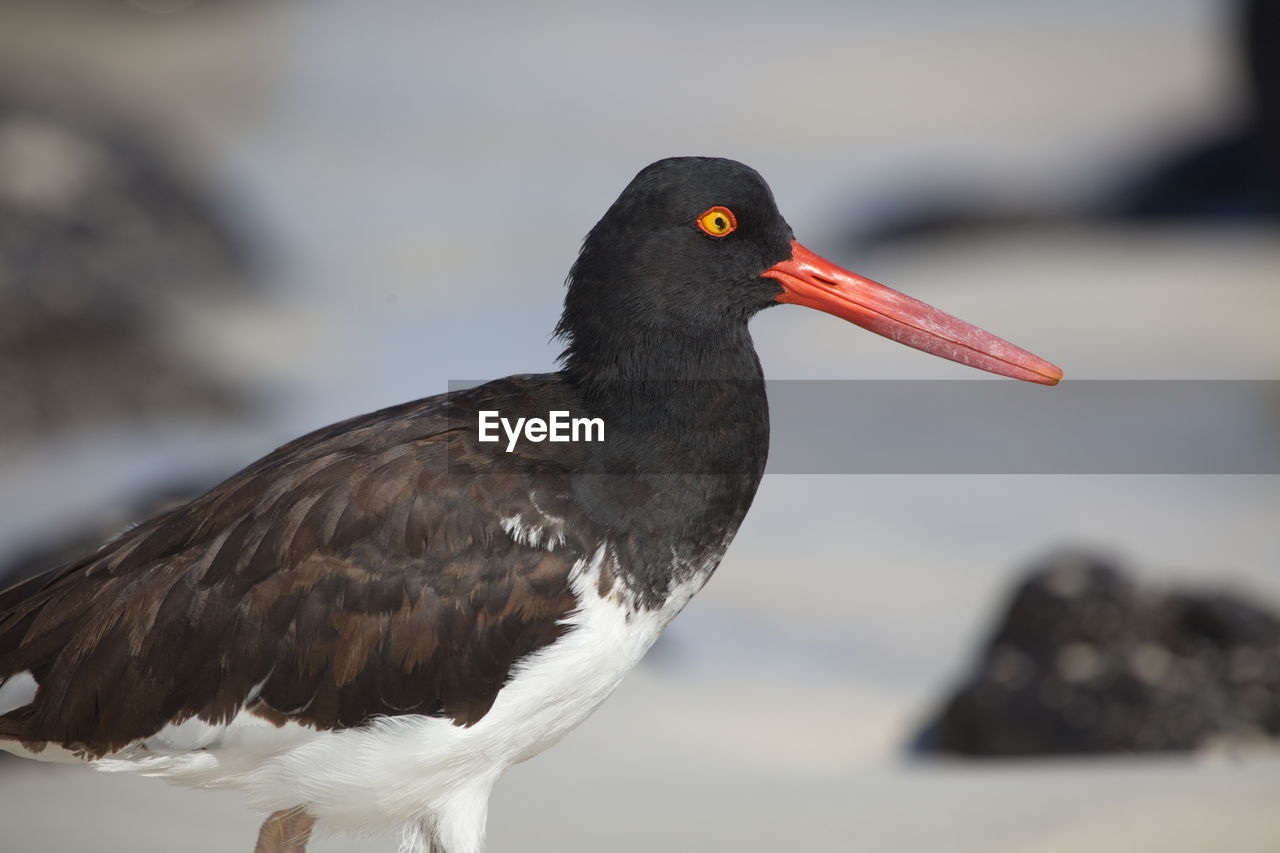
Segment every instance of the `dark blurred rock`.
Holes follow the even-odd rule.
[[[968,680],[960,686],[918,737],[920,751],[992,756],[1192,750],[1216,739],[1280,737],[1280,617],[1228,593],[1216,591],[1163,591],[1139,587],[1114,562],[1089,554],[1061,553],[1036,566],[1019,586]]]
[[[179,158],[146,129],[124,121],[90,100],[45,86],[0,90],[0,401],[0,440],[103,419],[153,417],[160,414],[226,414],[238,411],[244,402],[185,350],[172,321],[179,306],[193,295],[244,291],[252,265],[247,243],[212,192],[179,166]]]
[[[1188,129],[1185,138],[1154,148],[1145,162],[1113,185],[1103,188],[1094,201],[1076,207],[1049,202],[1037,209],[1004,205],[965,186],[941,196],[931,184],[927,192],[886,201],[874,224],[850,228],[849,242],[853,251],[950,237],[1106,221],[1145,223],[1189,222],[1224,226],[1280,222],[1280,49],[1280,4],[1272,0],[1238,0],[1236,14],[1237,30],[1235,42],[1243,115],[1219,128]]]
[[[1202,138],[1158,158],[1103,203],[1097,215],[1146,220],[1200,220],[1220,223],[1280,221],[1280,50],[1280,5],[1272,0],[1238,0],[1237,11],[1236,51],[1239,58],[1239,79],[1246,111],[1235,126]]]

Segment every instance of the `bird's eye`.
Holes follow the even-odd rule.
[[[714,206],[701,214],[696,218],[696,223],[703,232],[713,237],[723,237],[733,232],[737,227],[737,221],[735,216],[728,208],[721,206]]]

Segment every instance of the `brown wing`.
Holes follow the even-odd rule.
[[[375,716],[413,713],[446,716],[466,726],[484,717],[517,661],[561,635],[564,618],[575,606],[568,575],[587,547],[571,537],[553,551],[522,546],[503,530],[501,520],[544,513],[572,517],[556,474],[519,474],[507,463],[501,473],[485,473],[484,455],[493,445],[476,445],[470,428],[430,399],[340,424],[288,444],[200,498],[131,530],[84,560],[0,596],[0,679],[29,670],[40,686],[33,703],[0,717],[0,736],[37,746],[50,741],[97,756],[193,715],[216,724],[245,708],[280,724],[288,719],[322,728],[352,727]]]

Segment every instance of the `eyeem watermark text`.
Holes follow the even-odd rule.
[[[499,427],[505,433],[507,441],[506,452],[513,452],[518,441],[522,437],[531,442],[604,442],[604,423],[602,418],[570,417],[570,411],[560,410],[550,411],[547,418],[517,418],[513,421],[503,417],[495,410],[480,410],[478,414],[478,439],[482,442],[500,442]]]

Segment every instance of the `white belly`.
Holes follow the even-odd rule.
[[[613,691],[625,674],[636,665],[666,625],[704,583],[709,571],[684,584],[660,610],[635,610],[618,590],[603,597],[596,591],[602,567],[611,556],[605,546],[574,569],[573,588],[581,605],[564,621],[571,627],[561,638],[525,659],[498,695],[491,710],[472,727],[462,727],[445,718],[406,716],[380,718],[355,730],[319,731],[292,723],[280,728],[244,712],[225,725],[214,726],[195,720],[168,727],[150,739],[92,764],[100,770],[137,772],[185,785],[241,789],[252,806],[264,812],[304,805],[323,830],[376,833],[401,824],[421,826],[438,836],[450,853],[479,850],[490,789],[507,768],[546,749],[576,727]]]

